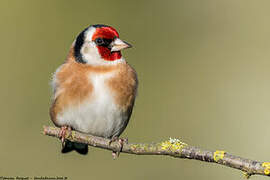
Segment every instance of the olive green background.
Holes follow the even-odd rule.
[[[132,44],[134,48],[123,51],[125,59],[138,71],[139,83],[139,92],[131,121],[122,136],[128,137],[130,142],[148,142],[165,140],[171,137],[177,137],[189,144],[212,150],[219,149],[241,156],[262,161],[270,161],[269,127],[270,123],[270,0],[222,0],[128,1],[109,1],[26,0],[0,0],[0,44],[1,60],[0,73],[1,81],[0,98],[1,117],[0,144],[0,176],[66,176],[71,180],[88,179],[134,180],[141,179],[188,179],[192,180],[227,179],[242,179],[242,172],[218,165],[191,160],[177,159],[161,156],[139,156],[123,154],[116,160],[112,160],[111,152],[91,147],[87,156],[81,156],[74,152],[64,155],[60,153],[61,145],[58,139],[42,135],[42,125],[52,125],[48,114],[51,92],[49,84],[53,72],[64,60],[71,44],[78,33],[89,25],[99,23],[111,25],[117,29],[122,39]],[[267,177],[255,176],[251,179],[263,179]]]

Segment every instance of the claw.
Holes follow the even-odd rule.
[[[113,159],[117,159],[115,158],[119,157],[121,151],[122,151],[124,143],[128,144],[126,143],[128,143],[128,139],[126,138],[121,138],[114,136],[116,137],[111,137],[113,138],[109,141],[109,145],[111,145],[112,142],[114,142],[118,141],[119,145],[120,146],[119,151],[113,151],[112,153]]]
[[[118,156],[119,158],[119,153],[114,151],[112,153],[113,160],[115,160]]]
[[[67,131],[71,131],[71,127],[67,126],[62,126],[60,131],[59,134],[60,139],[62,143],[62,147],[64,147],[65,143],[65,139],[67,132]]]

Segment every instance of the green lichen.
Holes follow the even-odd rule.
[[[137,144],[133,144],[130,146],[132,150],[136,150],[138,147],[139,149],[139,145]]]
[[[71,133],[71,138],[74,139],[76,134],[75,130],[74,132],[73,130]]]
[[[163,150],[167,150],[175,152],[177,151],[181,151],[183,147],[187,146],[187,144],[182,142],[178,139],[174,138],[170,138],[170,139],[161,143],[161,149]]]
[[[262,167],[266,168],[264,170],[264,174],[269,175],[270,173],[270,162],[264,162],[263,164],[262,162]]]
[[[141,151],[148,152],[150,148],[151,147],[147,144],[133,144],[129,147],[134,151]]]
[[[219,162],[218,161],[223,159],[225,154],[225,151],[222,151],[218,150],[214,152],[214,156],[213,157],[215,162]]]

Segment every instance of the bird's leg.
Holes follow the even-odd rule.
[[[60,131],[59,134],[60,139],[62,143],[63,148],[65,144],[64,145],[66,135],[67,133],[67,131],[71,131],[71,127],[66,125],[64,126],[62,126]]]
[[[109,145],[111,145],[112,142],[116,142],[116,141],[118,142],[120,147],[119,150],[120,151],[113,151],[112,153],[113,159],[117,159],[115,158],[119,157],[121,151],[122,151],[124,143],[128,144],[126,143],[128,143],[128,138],[120,138],[116,136],[112,137],[113,138],[109,141]]]

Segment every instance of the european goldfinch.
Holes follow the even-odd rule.
[[[52,84],[53,90],[53,102],[50,111],[51,119],[55,125],[62,128],[61,133],[62,139],[64,142],[65,130],[72,129],[80,132],[111,139],[118,138],[128,124],[132,111],[137,91],[138,82],[136,72],[126,61],[121,54],[121,50],[131,47],[131,45],[121,40],[117,31],[113,27],[98,24],[89,26],[80,33],[72,44],[65,62],[57,69],[53,76]],[[73,143],[67,140],[61,152],[69,152],[73,149],[82,154],[88,153],[88,146],[84,144]]]

